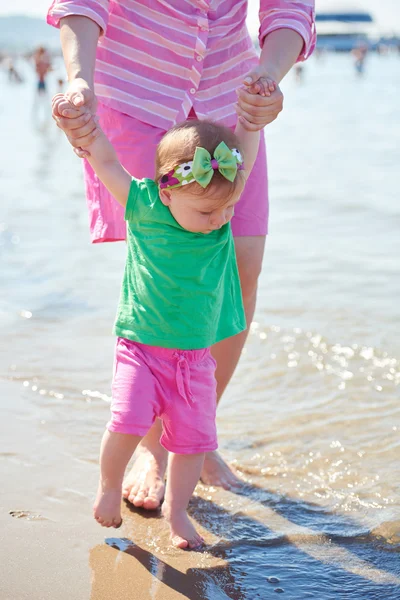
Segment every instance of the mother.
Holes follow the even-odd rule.
[[[85,156],[84,149],[96,135],[93,117],[97,111],[102,126],[127,170],[136,177],[153,177],[155,147],[165,131],[175,123],[191,117],[210,118],[234,127],[237,112],[247,119],[249,129],[260,130],[277,117],[283,106],[283,96],[279,87],[269,96],[259,96],[256,82],[259,77],[269,77],[279,83],[297,60],[303,60],[311,53],[315,43],[314,18],[314,0],[260,0],[260,43],[262,50],[259,58],[246,28],[247,0],[113,0],[55,0],[48,12],[48,23],[61,28],[61,41],[69,83],[66,95],[80,110],[80,116],[72,118],[72,113],[52,114],[79,156]],[[262,138],[258,157],[232,222],[247,322],[251,323],[255,308],[258,277],[261,269],[268,224],[268,201],[265,144]],[[160,426],[157,421],[139,447],[135,464],[124,483],[123,495],[136,506],[154,510],[163,498],[167,453],[159,444]],[[92,243],[125,239],[125,225],[122,210],[101,184],[85,160],[85,177]],[[213,354],[217,361],[218,400],[235,371],[248,331],[214,346]],[[203,482],[228,488],[239,481],[218,453],[210,453],[206,458],[202,475]],[[235,92],[244,83],[246,87]]]

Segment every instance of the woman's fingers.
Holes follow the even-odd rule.
[[[238,115],[242,116],[248,121],[254,124],[258,124],[262,126],[265,124],[265,116],[255,116],[248,112],[242,109],[239,104],[235,104],[235,109]]]
[[[75,138],[83,137],[87,135],[96,128],[96,124],[92,116],[89,113],[73,119],[71,119],[64,117],[60,117],[56,119],[58,127],[62,129],[69,137]]]
[[[240,88],[236,90],[238,98],[239,103],[244,105],[245,104],[252,107],[256,110],[262,110],[272,105],[283,105],[283,94],[278,87],[269,97],[265,97],[258,95],[251,94],[245,89]]]
[[[253,124],[248,121],[243,116],[239,116],[238,118],[241,123],[246,130],[251,131],[259,131],[264,128],[264,123],[263,125]]]
[[[252,116],[250,120],[255,122],[259,118],[263,120],[264,125],[268,124],[277,118],[283,107],[283,95],[278,87],[269,97],[263,97],[259,95],[253,95],[242,89],[237,90],[238,102],[240,109]]]
[[[71,107],[71,106],[67,101],[66,103],[59,107],[60,114],[64,117],[70,118],[73,119],[82,115],[89,114],[90,116],[90,113],[86,110],[88,109],[80,108],[76,109],[78,108]]]
[[[73,137],[69,134],[66,135],[69,141],[74,148],[84,148],[92,143],[100,133],[100,130],[95,127],[93,130],[79,137]]]
[[[91,155],[90,154],[87,150],[85,150],[83,149],[79,147],[80,148],[73,148],[73,152],[80,158],[85,158]]]

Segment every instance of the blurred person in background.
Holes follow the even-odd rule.
[[[48,74],[52,69],[51,59],[49,53],[43,46],[39,46],[33,53],[33,59],[37,76],[37,90],[39,95],[44,95],[47,90],[46,83],[46,79]]]
[[[61,42],[68,79],[65,95],[79,112],[67,110],[60,115],[53,106],[53,115],[59,127],[64,130],[76,153],[83,158],[89,154],[84,150],[96,136],[95,114],[124,166],[136,178],[154,177],[154,154],[159,140],[172,125],[189,117],[206,118],[234,127],[238,115],[245,117],[251,130],[259,130],[276,119],[283,106],[283,96],[278,84],[273,92],[262,96],[256,81],[265,76],[279,83],[296,62],[305,60],[313,51],[315,44],[314,0],[260,0],[260,22],[259,39],[262,53],[258,56],[246,26],[247,0],[197,0],[192,2],[149,0],[123,0],[111,2],[104,0],[54,0],[48,12],[48,23],[61,29]],[[265,143],[262,135],[258,157],[232,221],[244,305],[248,328],[245,332],[215,345],[212,350],[217,363],[217,392],[220,399],[237,366],[255,310],[258,277],[261,271],[266,236],[268,231],[268,197]],[[124,484],[122,495],[136,506],[153,509],[159,506],[164,494],[164,479],[167,463],[167,454],[160,444],[161,426],[157,421],[135,452],[136,461]],[[124,212],[97,178],[89,164],[85,161],[85,181],[92,243],[125,240]],[[204,483],[229,488],[239,484],[236,476],[216,451],[206,455],[201,479]],[[138,144],[139,152],[131,152],[132,144]]]
[[[365,63],[368,52],[368,48],[367,44],[363,43],[357,47],[352,50],[352,54],[354,61],[354,65],[356,72],[359,76],[363,76],[365,69]]]
[[[10,57],[6,57],[3,62],[4,62],[8,75],[8,79],[10,83],[22,83],[23,79],[22,78],[16,69],[15,66],[13,59]]]

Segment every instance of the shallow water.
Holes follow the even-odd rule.
[[[199,486],[191,507],[192,514],[205,530],[209,544],[206,553],[188,557],[188,581],[179,577],[162,559],[174,552],[161,549],[164,537],[159,521],[125,511],[125,538],[106,539],[107,544],[142,563],[157,579],[188,598],[264,599],[280,592],[289,599],[398,598],[400,590],[399,435],[400,211],[398,201],[400,56],[370,57],[364,79],[355,78],[349,56],[330,56],[307,63],[301,86],[290,75],[283,86],[286,96],[284,113],[267,130],[270,175],[271,219],[256,316],[237,374],[219,410],[220,446],[225,456],[234,461],[247,484],[239,495]],[[62,499],[51,485],[46,488],[46,497],[56,513],[58,501],[72,506],[74,494],[92,499],[99,438],[108,414],[109,389],[114,341],[110,333],[118,295],[125,249],[123,244],[89,246],[80,164],[52,123],[32,109],[32,83],[27,67],[21,66],[28,78],[24,86],[10,87],[1,72],[0,121],[2,139],[0,175],[1,197],[0,220],[0,320],[3,342],[0,346],[0,379],[13,382],[15,393],[23,397],[27,422],[40,420],[43,443],[55,448],[61,440],[76,467]],[[91,559],[94,581],[91,599],[100,600],[95,583],[106,576]],[[22,444],[19,451],[21,460],[39,461]],[[153,588],[148,597],[159,598]]]

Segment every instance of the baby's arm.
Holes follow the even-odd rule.
[[[244,156],[244,168],[246,179],[248,178],[250,174],[257,156],[260,137],[259,131],[249,131],[242,125],[246,123],[245,117],[239,115],[235,132],[240,141]],[[276,82],[268,77],[260,77],[259,79],[250,85],[247,89],[248,92],[255,95],[268,96],[276,89]]]
[[[239,117],[236,127],[235,132],[240,142],[241,148],[243,152],[244,172],[246,181],[250,174],[257,156],[260,137],[260,131],[247,131],[240,120],[244,117]]]
[[[127,172],[121,164],[112,145],[99,126],[95,140],[87,147],[84,148],[91,153],[86,158],[99,178],[115,199],[125,208],[126,205],[132,180],[131,175]],[[66,108],[74,110],[75,107],[59,95],[53,99],[53,103],[58,102],[58,112],[62,115],[62,111]]]

